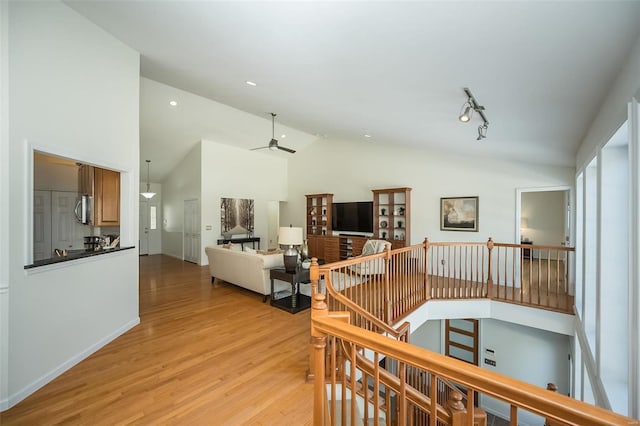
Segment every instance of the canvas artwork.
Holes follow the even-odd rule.
[[[250,199],[221,198],[221,233],[226,239],[233,235],[241,234],[252,235],[254,228],[254,200]]]
[[[446,231],[478,231],[478,197],[449,197],[447,198],[441,198],[440,215],[440,229]]]

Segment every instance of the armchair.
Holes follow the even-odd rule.
[[[380,275],[385,273],[385,260],[381,258],[377,258],[370,261],[360,263],[356,265],[352,265],[350,269],[360,275]],[[371,239],[366,241],[363,247],[361,256],[351,257],[353,258],[360,258],[384,252],[387,247],[391,250],[391,243],[385,240],[379,240]]]

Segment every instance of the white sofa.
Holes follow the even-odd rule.
[[[260,254],[252,250],[243,251],[237,246],[232,244],[230,249],[223,246],[209,246],[205,249],[208,259],[212,283],[217,278],[263,295],[263,301],[266,301],[267,297],[271,293],[270,274],[270,268],[283,268],[284,264],[282,252],[274,254]],[[274,292],[292,289],[290,284],[280,281],[274,280]]]

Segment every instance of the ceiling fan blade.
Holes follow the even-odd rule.
[[[295,150],[285,147],[279,146],[278,146],[276,147],[280,150],[282,150],[288,152],[292,154],[296,152]]]
[[[268,146],[265,146],[256,148],[249,149],[253,151],[253,150],[257,150],[266,149],[270,147]]]

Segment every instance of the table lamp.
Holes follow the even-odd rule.
[[[294,273],[296,271],[298,256],[298,252],[294,246],[301,245],[303,242],[303,235],[302,228],[298,227],[293,227],[280,227],[279,232],[278,243],[281,245],[285,245],[289,246],[283,254],[284,260],[285,270],[290,273]]]

